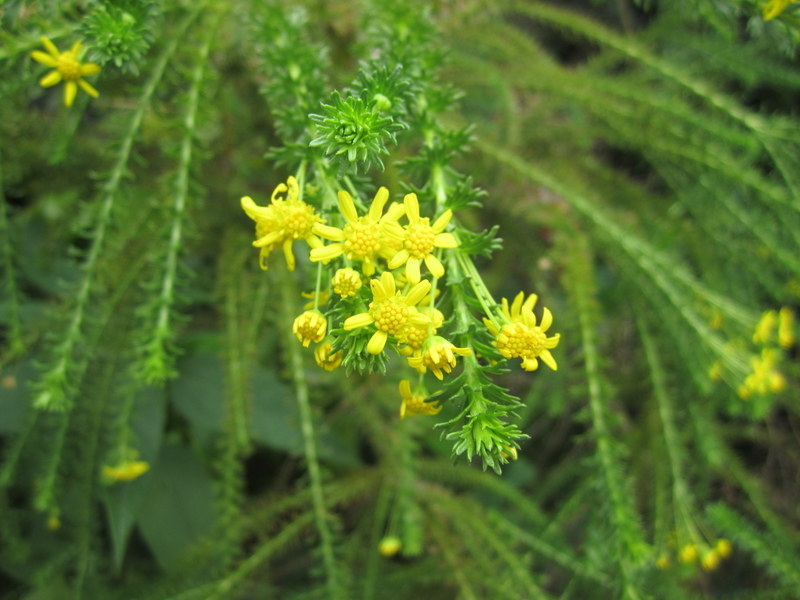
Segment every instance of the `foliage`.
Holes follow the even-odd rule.
[[[779,0],[398,2],[172,2],[13,0],[0,8],[0,265],[0,590],[14,598],[742,598],[790,598],[800,581],[797,500],[798,365],[794,322],[800,294],[800,126],[796,110],[800,4]]]

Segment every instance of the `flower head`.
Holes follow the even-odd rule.
[[[469,356],[473,354],[471,348],[457,348],[449,341],[439,336],[433,336],[427,340],[420,355],[416,356],[412,356],[408,358],[409,364],[420,372],[425,372],[428,367],[439,380],[443,380],[443,373],[450,373],[456,364],[456,354],[463,356]]]
[[[324,316],[317,310],[310,310],[305,312],[296,318],[293,324],[293,331],[304,347],[308,347],[312,341],[317,343],[322,341],[326,334],[327,326],[327,322]]]
[[[393,556],[399,552],[402,546],[401,540],[395,536],[387,536],[381,540],[378,546],[378,550],[380,554],[386,557],[390,557]]]
[[[458,240],[450,233],[442,233],[452,218],[452,210],[446,210],[431,226],[429,218],[420,216],[418,200],[416,194],[412,193],[404,196],[404,204],[405,212],[409,222],[404,228],[394,224],[389,226],[394,235],[402,239],[403,247],[390,260],[388,264],[390,269],[395,269],[405,264],[407,278],[412,284],[421,281],[420,266],[423,261],[434,277],[439,278],[444,275],[444,268],[440,260],[433,254],[436,248],[454,248],[458,246]]]
[[[769,0],[764,6],[762,10],[762,14],[765,21],[773,19],[777,17],[782,13],[783,13],[787,6],[797,1],[798,0]]]
[[[349,268],[343,268],[336,271],[332,279],[332,284],[334,292],[343,298],[354,296],[362,286],[361,274],[353,269]]]
[[[560,340],[560,333],[548,338],[545,332],[551,327],[553,319],[552,315],[547,308],[543,308],[542,318],[539,325],[532,311],[537,299],[537,295],[531,294],[526,300],[523,292],[519,292],[510,307],[506,298],[502,299],[502,313],[508,322],[500,326],[488,319],[484,319],[484,323],[495,338],[495,343],[501,355],[507,358],[522,358],[521,364],[522,368],[528,371],[537,370],[539,358],[553,370],[557,370],[557,364],[550,351],[557,346]]]
[[[368,343],[367,350],[370,354],[379,354],[384,348],[389,335],[398,335],[408,324],[430,324],[430,317],[418,311],[415,307],[429,292],[431,286],[428,281],[422,281],[411,288],[405,296],[396,290],[395,280],[391,273],[387,271],[381,274],[380,279],[372,279],[370,283],[373,299],[369,306],[369,311],[352,316],[344,321],[344,330],[350,330],[375,324],[376,331]]]
[[[313,248],[322,248],[322,241],[313,232],[314,226],[324,221],[311,206],[300,200],[300,191],[298,182],[293,176],[289,176],[286,183],[280,183],[272,193],[270,206],[260,207],[248,196],[241,198],[241,206],[248,216],[256,222],[256,240],[252,245],[260,249],[260,265],[262,269],[267,269],[266,260],[273,248],[279,245],[282,247],[289,270],[293,270],[295,266],[295,259],[292,248],[293,241],[303,239]]]
[[[317,365],[328,371],[332,371],[338,367],[342,362],[343,356],[341,351],[333,352],[332,341],[326,340],[316,346],[314,352],[315,360]]]
[[[31,57],[38,62],[54,69],[40,80],[39,84],[43,87],[50,87],[64,80],[64,104],[69,107],[73,104],[79,86],[92,97],[98,97],[99,93],[95,88],[83,79],[83,77],[99,73],[102,69],[99,65],[92,63],[79,63],[79,57],[81,53],[82,45],[80,41],[75,42],[70,50],[61,53],[49,38],[41,36],[41,40],[47,52],[35,51],[31,52]]]
[[[427,324],[408,324],[401,331],[398,337],[402,345],[398,349],[403,356],[420,355],[423,347],[428,339],[435,334],[437,329],[442,326],[444,319],[442,312],[429,306],[425,298],[419,303],[424,307],[417,310],[431,317],[431,323]]]
[[[339,190],[338,197],[340,210],[347,223],[343,228],[319,224],[314,226],[314,233],[336,243],[313,249],[310,256],[312,261],[327,261],[342,255],[349,259],[361,261],[363,273],[369,276],[375,273],[375,261],[380,257],[387,259],[393,257],[396,251],[386,230],[387,223],[396,222],[402,216],[404,209],[400,204],[393,204],[385,214],[382,212],[389,197],[389,191],[382,186],[377,192],[366,215],[359,216],[352,198],[348,192]]]
[[[402,400],[400,411],[400,417],[403,418],[408,415],[434,415],[441,411],[442,407],[436,402],[427,402],[425,395],[417,394],[413,394],[408,380],[401,380],[399,386],[399,390]]]
[[[778,314],[778,342],[781,347],[787,349],[792,347],[795,343],[794,324],[794,313],[789,307],[782,307]]]

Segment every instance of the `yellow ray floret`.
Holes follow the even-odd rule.
[[[267,268],[266,259],[275,247],[281,245],[289,271],[295,269],[295,260],[292,247],[294,240],[305,240],[312,249],[322,247],[322,240],[314,234],[313,230],[316,225],[322,223],[323,219],[316,213],[312,207],[300,199],[300,191],[298,182],[293,176],[289,176],[286,183],[279,184],[272,193],[271,202],[268,206],[257,206],[250,196],[241,197],[241,207],[256,224],[256,239],[252,246],[260,248],[259,264],[263,270]]]
[[[402,380],[399,385],[399,391],[402,398],[400,409],[400,417],[403,418],[408,415],[434,415],[441,411],[442,407],[436,402],[426,402],[425,395],[417,394],[413,394],[408,380]]]
[[[99,65],[92,63],[83,63],[79,62],[82,46],[80,41],[75,42],[70,50],[61,53],[49,38],[41,36],[41,40],[47,52],[35,51],[31,52],[31,57],[38,62],[54,69],[40,80],[39,84],[43,87],[50,87],[64,80],[64,104],[69,107],[73,104],[79,86],[92,97],[99,97],[99,92],[82,77],[98,74],[102,70]]]
[[[770,0],[763,6],[762,13],[764,20],[770,20],[775,18],[782,14],[789,5],[794,3],[798,0]]]
[[[532,310],[538,298],[532,293],[526,300],[524,293],[520,292],[509,307],[507,299],[503,298],[501,311],[506,322],[501,326],[489,319],[484,319],[484,323],[495,338],[495,343],[501,355],[507,358],[522,358],[521,367],[528,371],[537,370],[539,358],[552,370],[557,370],[557,364],[550,351],[557,346],[560,340],[560,333],[548,338],[545,332],[552,326],[553,316],[547,308],[543,308],[542,319],[538,324]]]
[[[389,259],[396,253],[395,242],[386,232],[386,223],[395,222],[402,216],[404,209],[402,205],[392,204],[384,215],[383,210],[389,198],[389,192],[384,186],[377,191],[366,216],[359,216],[352,198],[347,191],[338,191],[339,208],[347,223],[341,228],[319,224],[314,226],[314,233],[335,243],[322,247],[313,249],[310,256],[312,261],[328,261],[342,255],[349,259],[361,261],[363,273],[368,276],[375,274],[375,265],[378,258]]]
[[[376,355],[383,351],[389,335],[397,335],[405,327],[410,324],[427,324],[431,323],[431,318],[417,310],[416,305],[430,292],[431,284],[427,281],[422,281],[411,288],[405,296],[396,290],[396,286],[394,278],[390,272],[384,272],[379,279],[372,279],[370,283],[373,299],[369,306],[368,312],[357,314],[346,319],[343,326],[345,330],[350,330],[371,325],[375,326],[376,330],[367,345],[367,352]]]
[[[392,223],[388,227],[390,233],[402,240],[403,246],[390,260],[388,264],[390,269],[395,269],[405,264],[407,280],[415,284],[421,280],[420,268],[422,261],[434,277],[439,278],[444,275],[444,267],[441,262],[434,254],[436,248],[454,248],[458,246],[458,240],[450,233],[443,233],[452,217],[452,210],[446,210],[431,226],[429,217],[424,218],[420,216],[418,199],[415,193],[404,196],[404,204],[405,212],[409,222],[404,228]]]

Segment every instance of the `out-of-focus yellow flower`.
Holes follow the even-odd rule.
[[[401,380],[399,387],[399,391],[402,398],[400,409],[400,417],[403,418],[408,415],[434,415],[441,411],[442,407],[436,402],[426,402],[425,396],[420,394],[414,394],[411,389],[409,380]]]
[[[380,554],[386,557],[395,556],[402,546],[401,540],[395,536],[387,536],[381,540],[378,546],[378,550]]]
[[[682,563],[686,564],[690,564],[696,561],[698,557],[698,550],[696,545],[690,543],[681,548],[678,554],[679,559]]]
[[[773,19],[777,17],[791,4],[795,3],[798,0],[769,0],[764,6],[762,10],[762,14],[765,21]]]
[[[54,69],[40,80],[39,84],[43,87],[50,87],[64,80],[64,104],[68,107],[72,106],[79,86],[92,97],[99,97],[99,92],[82,77],[98,74],[102,68],[94,63],[83,63],[79,62],[82,46],[81,41],[77,41],[68,51],[60,52],[50,39],[42,35],[41,40],[47,52],[35,51],[31,52],[31,57],[38,62]]]
[[[146,461],[130,460],[113,466],[105,465],[102,468],[102,474],[107,480],[114,481],[131,481],[141,476],[149,470],[149,465]]]
[[[781,347],[787,349],[792,347],[795,343],[794,324],[794,314],[792,310],[787,307],[780,308],[778,315],[778,342]]]
[[[752,337],[753,343],[763,345],[769,343],[773,336],[776,324],[777,324],[777,314],[775,310],[770,310],[763,313],[757,324]]]
[[[732,550],[732,546],[729,540],[722,538],[717,541],[715,548],[720,557],[726,558],[731,555]]]
[[[328,371],[332,371],[342,364],[343,356],[342,351],[332,352],[332,343],[328,339],[317,345],[314,351],[315,360],[317,365]]]

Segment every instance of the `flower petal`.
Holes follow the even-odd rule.
[[[557,363],[552,355],[549,350],[545,349],[540,353],[539,357],[545,364],[553,370],[557,372]]]
[[[100,95],[98,91],[90,84],[86,81],[82,79],[78,79],[77,82],[80,87],[88,94],[92,97],[96,98]]]
[[[292,248],[293,238],[288,238],[290,239],[285,240],[282,247],[286,261],[288,270],[292,272],[295,268],[295,258],[293,254]]]
[[[312,249],[310,253],[310,259],[312,262],[327,261],[342,255],[343,253],[343,245],[338,243],[332,244],[319,248]]]
[[[520,312],[524,299],[524,292],[519,292],[512,302],[510,310],[510,315],[512,320],[520,316]]]
[[[545,348],[551,349],[556,347],[560,341],[560,333],[550,337],[546,338],[544,345]]]
[[[435,236],[434,241],[434,246],[440,248],[454,248],[458,247],[459,243],[453,234],[449,233],[440,233]]]
[[[376,193],[369,210],[368,214],[369,218],[375,222],[379,221],[382,215],[384,207],[389,197],[389,190],[385,187],[380,187]]]
[[[553,320],[552,314],[550,310],[544,307],[540,324],[540,327],[543,332],[546,332],[552,324]]]
[[[349,223],[357,222],[359,218],[351,195],[347,191],[341,190],[338,193],[339,208],[342,214]]]
[[[383,289],[387,298],[394,296],[396,292],[396,285],[394,277],[390,272],[384,271],[381,275],[380,282]]]
[[[440,278],[444,275],[445,271],[444,267],[441,262],[437,257],[432,254],[428,254],[424,260],[426,265],[434,277]]]
[[[312,232],[326,239],[339,242],[344,240],[344,234],[343,230],[336,227],[326,225],[319,223],[315,223],[312,229]]]
[[[36,50],[31,52],[31,57],[38,62],[54,69],[58,64],[56,59],[50,55],[40,51]]]
[[[273,231],[269,233],[256,240],[252,243],[253,246],[259,248],[268,248],[276,243],[283,237],[281,232],[277,231]]]
[[[399,251],[389,260],[388,265],[388,269],[395,269],[406,263],[409,259],[410,255],[407,250],[404,249]]]
[[[435,233],[441,233],[446,227],[449,223],[453,215],[452,210],[448,209],[443,214],[439,216],[433,224],[432,228]]]
[[[348,331],[358,328],[367,326],[374,323],[374,318],[368,313],[359,313],[359,314],[352,316],[344,321],[343,328]]]
[[[532,293],[528,297],[524,302],[522,306],[521,310],[528,310],[532,311],[538,299],[537,294]]]
[[[405,208],[403,204],[395,202],[393,202],[389,207],[386,213],[381,218],[381,223],[395,222],[405,215]]]
[[[419,283],[421,278],[420,267],[421,260],[414,258],[409,258],[406,263],[406,274],[407,278],[410,283],[415,284]]]
[[[418,199],[415,193],[412,193],[405,195],[404,200],[405,213],[408,218],[410,223],[415,223],[420,220],[419,205]]]
[[[77,93],[77,85],[75,81],[66,81],[64,88],[64,102],[65,106],[70,107],[73,105],[75,97]]]
[[[44,36],[40,36],[40,40],[45,47],[48,53],[52,56],[57,59],[60,55],[59,51],[50,39]]]
[[[367,349],[368,353],[375,355],[380,354],[383,350],[388,339],[388,333],[383,331],[378,330],[371,338],[367,345]]]
[[[410,290],[406,296],[406,301],[409,306],[417,305],[429,292],[431,288],[430,281],[424,280],[418,283]]]
[[[39,85],[46,88],[55,85],[61,81],[62,77],[60,73],[56,70],[51,72],[39,80]]]
[[[410,383],[408,380],[401,380],[399,384],[399,392],[401,396],[405,399],[411,399],[412,395]]]
[[[408,316],[408,324],[416,326],[421,326],[430,325],[432,321],[430,317],[427,315],[418,311],[413,311]]]
[[[101,72],[101,67],[94,63],[85,63],[80,65],[80,72],[81,76],[88,76],[97,74]]]
[[[81,40],[77,40],[70,49],[70,51],[74,56],[77,59],[82,49],[82,44]]]

